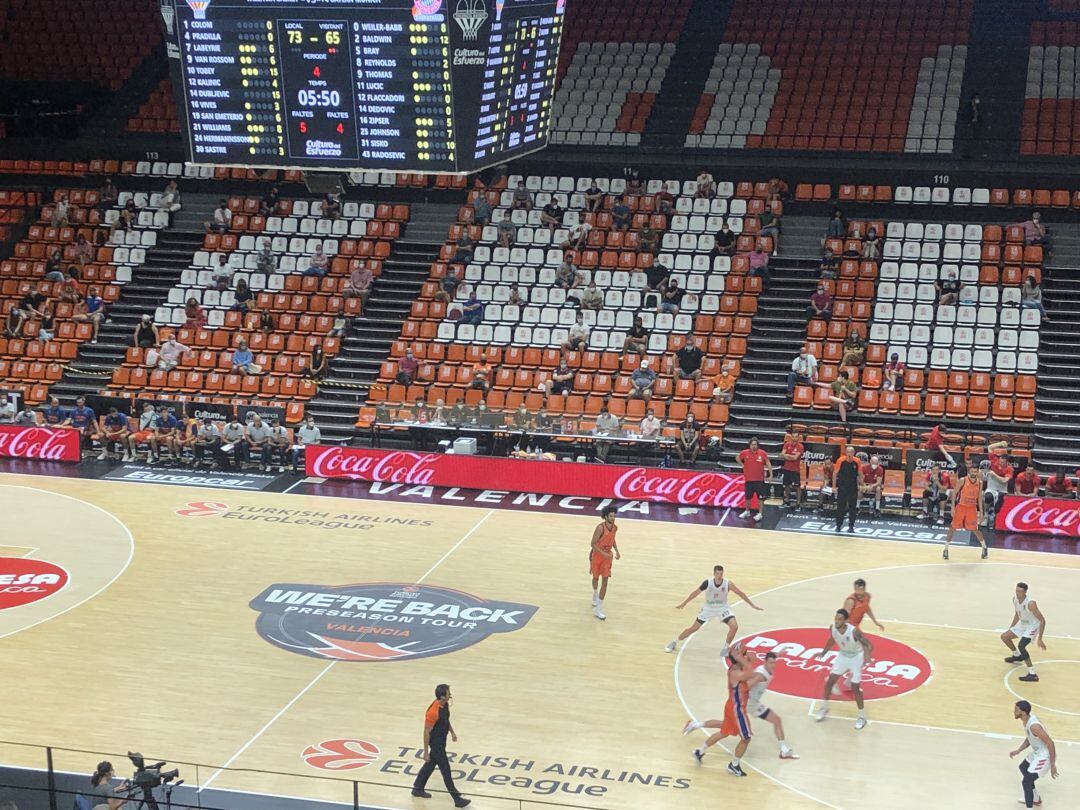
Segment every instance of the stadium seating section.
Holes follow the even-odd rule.
[[[1080,80],[1077,76],[1076,58],[1080,37],[1080,23],[1073,21],[1048,22],[1040,21],[1034,23],[1031,30],[1027,80],[1021,132],[1020,153],[1028,154],[1068,156],[1080,154],[1080,103],[1076,100],[1080,93]]]
[[[147,132],[164,132],[175,133],[179,132],[179,126],[171,81],[167,77],[153,90],[149,98],[141,105],[137,115],[130,119],[126,127],[128,131]]]
[[[13,230],[31,218],[39,203],[38,196],[35,192],[12,191],[0,190],[0,245],[6,243],[11,237]]]

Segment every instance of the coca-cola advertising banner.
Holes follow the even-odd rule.
[[[0,425],[0,457],[31,459],[49,461],[79,462],[81,458],[79,432],[75,430],[40,427],[29,427],[10,425]]]
[[[1006,495],[996,515],[995,530],[1008,532],[1057,535],[1075,538],[1080,538],[1080,501],[1010,495]]]
[[[448,455],[360,448],[313,446],[306,450],[306,474],[322,478],[340,478],[421,486],[444,486],[483,490],[494,490],[671,503],[696,506],[739,507],[744,505],[743,476],[715,472],[546,461]]]

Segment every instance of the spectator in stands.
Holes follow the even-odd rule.
[[[75,276],[68,275],[60,286],[59,294],[58,298],[60,303],[76,304],[81,298],[80,289],[77,278],[77,270]]]
[[[127,233],[131,230],[137,217],[126,206],[120,210],[115,221],[111,224],[108,236],[108,240],[113,240],[117,232]]]
[[[26,319],[40,318],[44,317],[44,308],[48,298],[44,292],[45,284],[41,283],[34,289],[28,291],[23,297],[20,302],[20,307]]]
[[[826,234],[826,239],[843,239],[847,232],[847,224],[845,219],[839,209],[834,209],[833,214],[828,224]]]
[[[38,338],[41,342],[47,342],[53,340],[55,336],[55,317],[54,308],[49,304],[45,304],[45,313],[39,325]]]
[[[234,293],[234,302],[230,310],[246,314],[250,308],[254,306],[255,296],[254,292],[249,288],[247,283],[243,278],[237,281],[237,287]]]
[[[170,335],[161,346],[160,350],[157,354],[157,368],[167,371],[176,368],[183,353],[190,351],[189,347],[177,341],[174,337]],[[147,356],[148,362],[154,353],[148,352]]]
[[[899,354],[894,352],[883,368],[882,390],[887,390],[898,391],[902,390],[905,370],[905,364],[900,359]]]
[[[592,179],[589,187],[584,193],[584,209],[586,212],[595,213],[601,210],[603,202],[604,194],[597,184],[596,180]]]
[[[638,169],[630,167],[624,169],[624,175],[626,182],[627,193],[635,195],[640,195],[643,191],[643,182]]]
[[[236,349],[233,351],[231,363],[231,373],[249,376],[254,376],[258,375],[262,372],[262,368],[254,362],[254,357],[249,347],[248,342],[244,339],[240,337]]]
[[[460,268],[451,266],[447,268],[445,273],[439,282],[439,288],[433,296],[433,300],[438,302],[449,303],[456,297],[457,290],[461,283],[463,272]]]
[[[1013,480],[1014,494],[1019,495],[1032,497],[1038,495],[1039,489],[1041,482],[1039,476],[1030,464],[1016,474]]]
[[[64,262],[62,252],[59,248],[53,250],[49,257],[46,261],[44,271],[44,280],[52,282],[63,282],[66,278],[63,268]]]
[[[936,462],[932,462],[928,469],[928,478],[922,494],[922,511],[919,517],[920,520],[928,520],[933,515],[939,515],[944,523],[944,515],[940,514],[944,504],[948,501],[950,490],[950,482],[947,471],[945,473]]]
[[[407,348],[405,354],[397,363],[397,372],[395,376],[396,382],[407,387],[412,384],[416,380],[420,365],[419,361],[415,357],[412,348]]]
[[[1021,287],[1021,308],[1032,308],[1039,311],[1043,321],[1049,323],[1050,319],[1048,318],[1043,300],[1041,287],[1033,274],[1029,274],[1025,280]]]
[[[10,339],[22,337],[22,330],[26,320],[26,314],[16,305],[11,303],[5,322],[3,336]]]
[[[371,293],[373,278],[373,273],[365,261],[355,262],[342,294],[346,298],[356,297],[360,299],[362,308],[365,308]]]
[[[957,277],[956,271],[951,269],[944,269],[942,276],[935,284],[938,295],[938,304],[941,306],[954,306],[958,301],[961,285]]]
[[[817,385],[830,390],[829,402],[836,406],[842,423],[847,423],[848,413],[853,410],[858,393],[858,385],[850,379],[850,373],[846,370],[840,370],[838,378],[830,383],[817,383]]]
[[[763,284],[767,284],[769,276],[769,253],[765,251],[762,243],[758,242],[753,249],[748,255],[749,269],[749,275],[754,276],[760,276],[763,280]]]
[[[765,208],[767,209],[758,215],[759,224],[758,237],[760,239],[767,237],[772,237],[772,254],[779,254],[779,242],[781,227],[781,218],[772,211],[771,208]]]
[[[528,305],[528,290],[521,288],[518,282],[514,282],[510,290],[507,302],[508,305],[521,307]]]
[[[218,260],[217,264],[212,268],[212,287],[220,292],[224,292],[230,288],[233,274],[233,269],[230,265],[229,258],[226,254],[222,253],[217,256]]]
[[[197,298],[189,297],[185,305],[185,317],[184,328],[199,330],[205,327],[207,322],[205,313]]]
[[[86,237],[84,233],[79,233],[76,238],[72,251],[74,260],[81,270],[84,270],[87,264],[91,263],[95,257],[95,249],[93,245]]]
[[[614,230],[620,230],[624,231],[629,229],[631,223],[632,213],[628,204],[626,203],[624,195],[619,195],[615,197],[614,204],[611,211]]]
[[[810,298],[810,304],[806,309],[807,319],[813,319],[818,318],[826,320],[830,320],[832,316],[833,297],[828,291],[824,283],[819,282],[815,291]]]
[[[671,275],[671,268],[661,263],[657,262],[645,269],[646,283],[646,287],[647,291],[660,293],[661,294],[666,290],[669,279]],[[659,304],[659,296],[657,296],[657,304]]]
[[[587,347],[591,330],[584,322],[582,313],[578,312],[575,319],[575,323],[569,328],[567,339],[560,345],[563,352],[576,351],[584,351]]]
[[[560,246],[564,251],[569,250],[580,251],[585,249],[587,245],[589,234],[593,226],[587,222],[581,222],[569,231],[567,239]]]
[[[861,465],[861,480],[859,484],[859,495],[863,498],[871,498],[873,502],[873,510],[876,514],[881,512],[882,499],[885,476],[885,468],[881,463],[880,456],[876,455],[870,456],[868,463]]]
[[[1063,470],[1059,469],[1046,480],[1046,495],[1058,498],[1066,498],[1073,497],[1074,493],[1074,487],[1073,483],[1067,476]]]
[[[303,276],[315,276],[321,278],[326,276],[329,268],[329,258],[324,252],[321,244],[316,246],[312,254],[309,258],[308,268],[303,272]]]
[[[660,298],[657,313],[668,313],[676,317],[679,313],[681,304],[686,291],[679,287],[678,279],[673,278],[669,278],[667,283],[663,290],[660,291]]]
[[[852,326],[843,345],[843,354],[841,362],[841,366],[861,366],[863,362],[866,348],[866,343],[860,331]]]
[[[820,280],[832,280],[836,278],[839,268],[840,259],[834,253],[831,248],[825,247],[820,266]]]
[[[99,209],[104,210],[113,207],[116,203],[118,199],[119,193],[111,177],[106,177],[105,181],[99,192]]]
[[[263,237],[260,243],[260,248],[256,256],[256,265],[259,272],[269,275],[275,272],[277,264],[277,259],[273,251],[270,237]]]
[[[582,309],[586,309],[598,311],[603,308],[605,299],[604,294],[596,285],[595,281],[590,280],[585,289],[581,291],[579,302]]]
[[[461,323],[466,324],[478,325],[482,323],[484,317],[485,303],[478,298],[476,289],[474,287],[469,293],[468,297],[464,303],[462,308]]]
[[[500,247],[510,248],[516,243],[517,231],[517,227],[508,216],[502,219],[497,225],[497,234]]]
[[[629,399],[642,399],[647,404],[652,397],[657,378],[656,372],[651,368],[648,360],[642,359],[639,367],[632,372],[630,380],[632,388],[629,394]]]
[[[694,341],[693,334],[686,334],[683,346],[676,351],[673,356],[674,361],[673,365],[677,378],[697,380],[701,377],[701,366],[704,358],[704,354]]]
[[[620,432],[620,419],[609,411],[607,405],[603,405],[599,414],[597,415],[593,432],[594,436],[611,436]],[[599,439],[594,439],[594,447],[597,460],[605,464],[613,442]]]
[[[260,202],[259,210],[259,214],[264,217],[275,215],[280,198],[280,191],[279,186],[275,184],[269,189]]]
[[[51,224],[54,227],[69,226],[70,206],[69,196],[65,193],[62,193],[59,199],[54,203]]]
[[[143,314],[136,326],[133,333],[133,345],[140,348],[146,348],[155,347],[160,345],[160,338],[158,327],[153,323],[152,316],[148,314]]]
[[[565,356],[561,357],[558,365],[554,370],[551,378],[547,384],[547,394],[567,394],[572,393],[573,384],[575,372],[568,367]]]
[[[0,393],[0,424],[10,424],[14,422],[17,411],[14,402],[10,401],[6,393]]]
[[[692,415],[688,414],[685,420],[680,427],[675,443],[675,447],[681,466],[694,466],[700,449],[700,433]]]
[[[734,256],[737,248],[737,236],[731,228],[727,218],[723,218],[720,229],[714,235],[714,246],[711,252],[713,258],[721,256]]]
[[[450,261],[454,264],[466,264],[472,261],[476,243],[472,240],[467,231],[463,231],[461,235],[456,242],[455,247],[455,251]]]
[[[221,442],[221,432],[211,417],[205,417],[199,426],[191,443],[192,455],[192,464],[197,467],[203,462],[208,453],[211,458],[218,454]]]
[[[222,443],[219,448],[219,462],[222,467],[228,464],[230,451],[237,467],[243,466],[248,460],[247,451],[248,447],[245,441],[245,427],[239,421],[236,415],[222,428]]]
[[[511,210],[521,210],[530,211],[533,205],[531,193],[527,189],[523,180],[519,180],[517,185],[512,194]]]
[[[1024,232],[1024,241],[1026,245],[1038,245],[1043,246],[1046,253],[1052,252],[1052,244],[1049,231],[1042,222],[1040,212],[1034,211],[1029,219],[1020,224]]]
[[[733,399],[733,395],[735,379],[731,374],[726,363],[721,369],[720,373],[713,379],[712,397],[711,402],[715,404],[730,404]]]
[[[866,260],[876,261],[880,259],[882,255],[882,239],[877,233],[876,227],[870,226],[863,242],[862,251],[862,258]]]
[[[317,445],[321,443],[321,431],[316,424],[313,416],[307,415],[304,422],[296,432],[295,437],[299,448],[294,454],[294,466],[301,460],[308,446]]]
[[[644,327],[641,315],[635,315],[633,324],[627,332],[624,343],[623,350],[624,354],[633,352],[643,357],[646,354],[650,337],[650,330]]]
[[[230,230],[233,216],[232,211],[229,209],[227,200],[223,198],[219,202],[219,206],[214,211],[211,219],[205,223],[206,232],[216,232],[220,234],[226,233]]]
[[[540,215],[540,220],[542,225],[548,227],[552,232],[556,229],[562,227],[563,222],[564,210],[558,203],[556,199],[552,198],[543,208]]]
[[[491,218],[492,210],[485,193],[480,190],[474,193],[474,198],[472,204],[473,211],[472,218],[472,224],[482,226],[487,225]]]
[[[321,380],[325,375],[328,370],[328,360],[322,347],[320,344],[315,344],[312,349],[309,355],[307,365],[304,371],[305,376],[316,381]]]
[[[574,266],[570,256],[566,255],[557,270],[555,275],[556,285],[567,291],[584,284],[585,274]]]
[[[663,428],[663,423],[656,417],[653,408],[647,408],[645,415],[639,426],[639,432],[642,438],[649,439],[659,439]]]
[[[166,211],[172,213],[181,209],[181,195],[177,181],[171,178],[166,185],[159,202],[159,210]]]
[[[110,459],[117,460],[121,459],[121,450],[127,456],[127,440],[129,436],[127,416],[119,413],[117,407],[110,407],[108,414],[102,417],[99,429],[94,434],[101,447],[101,452],[96,460],[105,461]]]
[[[342,214],[342,204],[339,196],[331,192],[325,195],[323,203],[323,218],[331,220],[337,220],[341,218]]]
[[[278,466],[278,472],[284,472],[286,466],[291,466],[293,453],[292,446],[287,428],[282,425],[279,418],[273,417],[271,422],[267,447],[265,471],[269,471],[276,458]]]
[[[341,300],[338,305],[338,309],[334,315],[331,328],[327,333],[327,337],[333,337],[340,338],[344,336],[348,325],[347,319],[345,315],[345,307],[344,300]]]
[[[696,179],[696,183],[695,198],[710,198],[715,197],[716,187],[713,175],[703,167]]]
[[[276,325],[273,314],[268,310],[263,310],[258,315],[259,321],[258,328],[264,335],[268,335],[275,331]]]
[[[472,373],[472,378],[468,388],[479,390],[486,395],[491,390],[491,379],[493,368],[486,356],[481,356],[473,366]]]

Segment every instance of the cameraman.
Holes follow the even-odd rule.
[[[129,799],[125,794],[129,786],[129,782],[125,781],[116,789],[111,786],[110,781],[116,777],[112,764],[107,761],[103,761],[98,764],[95,772],[90,778],[90,788],[80,796],[89,801],[88,807],[94,810],[105,808],[109,810],[115,810],[123,805]]]

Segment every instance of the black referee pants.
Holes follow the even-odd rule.
[[[840,531],[844,522],[845,514],[847,517],[849,530],[853,531],[857,512],[857,502],[858,498],[857,487],[848,488],[842,487],[838,487],[836,494],[837,503],[836,524],[836,532]]]
[[[453,781],[450,764],[445,746],[429,745],[429,760],[424,763],[414,782],[413,789],[418,791],[423,790],[429,778],[437,767],[440,771],[447,791],[454,800],[461,796]]]

